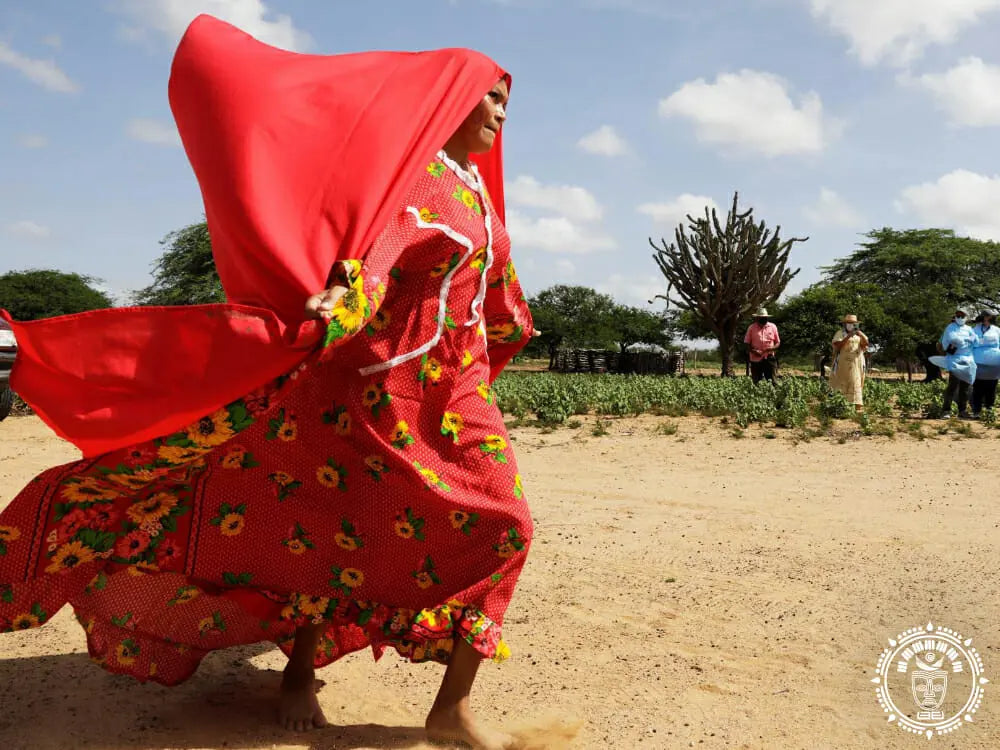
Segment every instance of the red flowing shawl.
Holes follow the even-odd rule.
[[[177,307],[117,308],[20,323],[0,312],[12,324],[20,346],[12,378],[12,386],[58,434],[92,456],[173,432],[298,365],[321,342],[320,323],[304,320],[304,300],[327,285],[335,261],[364,257],[420,172],[496,82],[508,75],[487,57],[467,49],[448,49],[419,53],[377,52],[329,56],[296,54],[270,47],[218,19],[203,14],[193,21],[181,41],[172,66],[168,95],[182,140],[201,187],[214,256],[230,304]],[[492,150],[477,161],[497,211],[503,220],[502,148],[499,134]]]

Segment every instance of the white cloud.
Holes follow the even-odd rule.
[[[123,32],[128,39],[137,40],[143,38],[148,31],[154,31],[164,35],[170,44],[176,43],[192,20],[200,14],[206,13],[232,24],[263,42],[284,49],[300,51],[311,46],[312,41],[308,33],[296,27],[290,16],[273,12],[263,0],[117,0],[112,7],[129,19],[132,25],[124,28]]]
[[[126,131],[129,137],[135,140],[158,145],[179,146],[181,142],[178,132],[173,124],[151,119],[137,118],[128,121],[126,125]]]
[[[522,175],[507,185],[505,192],[509,208],[507,212],[507,228],[516,247],[555,253],[584,254],[597,251],[614,249],[617,245],[614,239],[602,231],[600,222],[604,212],[596,198],[586,188],[571,185],[543,184],[532,176]]]
[[[996,211],[1000,202],[1000,174],[991,177],[966,170],[958,169],[941,177],[935,182],[929,182],[905,188],[896,202],[897,211],[914,213],[925,225],[953,229],[960,233],[981,239],[1000,240],[1000,214]]]
[[[572,219],[584,221],[600,220],[603,214],[603,209],[592,194],[583,187],[564,185],[543,185],[533,177],[521,175],[505,188],[505,199],[511,204],[556,212]]]
[[[576,268],[574,263],[566,259],[560,259],[555,263],[555,268],[561,278],[573,278],[576,274]]]
[[[995,126],[1000,125],[1000,66],[990,65],[977,57],[968,57],[961,60],[959,64],[943,73],[923,75],[915,78],[907,75],[899,77],[903,83],[919,86],[930,92],[935,99],[938,107],[947,113],[952,124],[972,127]]]
[[[624,155],[628,152],[628,146],[624,139],[619,135],[611,125],[603,125],[595,131],[584,136],[578,141],[577,146],[588,153],[612,157]]]
[[[51,232],[49,228],[30,220],[22,220],[7,224],[4,228],[6,233],[17,238],[33,240],[44,239],[50,236]]]
[[[0,40],[0,65],[6,65],[18,71],[32,82],[49,90],[62,93],[72,93],[79,90],[78,85],[72,81],[66,73],[61,70],[53,60],[45,60],[26,57],[17,52]]]
[[[648,302],[658,295],[666,293],[666,283],[663,276],[657,272],[644,275],[627,276],[620,274],[611,274],[595,285],[597,291],[611,295],[616,301],[640,307],[646,309],[650,309]]]
[[[620,11],[652,16],[660,19],[674,21],[687,20],[696,15],[692,7],[666,7],[679,5],[661,0],[488,0],[494,4],[509,7],[525,7],[534,9],[539,6],[548,7],[562,5],[575,12],[579,9],[594,11]],[[450,5],[457,6],[461,4],[459,0],[448,0]]]
[[[824,116],[821,98],[814,91],[803,95],[798,106],[791,99],[786,81],[773,74],[745,69],[736,74],[722,73],[713,84],[699,79],[684,84],[670,96],[659,103],[659,113],[662,118],[681,117],[692,120],[699,141],[772,157],[786,155],[819,153],[840,131],[840,123]]]
[[[538,249],[548,252],[561,253],[584,254],[596,251],[614,249],[617,245],[614,239],[566,216],[549,216],[534,218],[525,215],[516,210],[508,210],[506,217],[507,229],[516,248]]]
[[[48,145],[48,140],[46,136],[38,134],[22,134],[17,136],[16,141],[22,148],[35,149],[42,148]]]
[[[61,48],[62,42],[61,37],[57,34],[49,34],[42,38],[42,43],[55,49]]]
[[[826,22],[833,30],[849,38],[851,51],[866,65],[873,65],[885,60],[897,66],[907,65],[920,57],[929,45],[952,43],[962,30],[979,22],[984,15],[1000,8],[1000,0],[810,0],[813,16]]]
[[[644,203],[637,207],[637,212],[649,216],[658,225],[673,229],[679,224],[688,224],[687,216],[690,215],[697,219],[704,216],[706,207],[720,212],[718,204],[711,197],[683,193],[672,201],[657,203]]]
[[[817,225],[848,228],[860,226],[864,220],[860,213],[856,210],[843,198],[833,190],[822,187],[817,202],[804,208],[803,212],[806,218]]]

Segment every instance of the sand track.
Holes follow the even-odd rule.
[[[476,695],[483,714],[516,727],[564,719],[584,722],[575,748],[819,748],[1000,747],[1000,689],[989,686],[974,725],[928,743],[887,725],[868,679],[887,637],[931,620],[973,637],[985,660],[987,676],[1000,680],[998,497],[993,490],[973,497],[970,486],[1000,487],[997,432],[982,440],[869,439],[843,444],[821,439],[794,445],[783,431],[772,441],[751,430],[739,441],[706,419],[681,419],[676,437],[653,434],[657,417],[613,421],[608,436],[591,437],[589,425],[545,435],[529,429],[514,430],[516,449],[537,524],[536,544],[505,626],[515,657],[502,667],[485,666]],[[261,645],[214,654],[188,683],[172,690],[108,675],[88,662],[80,629],[66,610],[41,630],[0,636],[0,748],[136,750],[159,748],[420,748],[420,726],[441,672],[434,666],[409,667],[390,655],[377,664],[361,653],[323,671],[322,703],[335,728],[301,739],[270,727],[270,698],[283,662],[280,653]],[[13,418],[0,425],[0,508],[38,471],[76,456],[35,418]]]

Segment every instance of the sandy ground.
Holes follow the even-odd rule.
[[[706,419],[683,419],[675,436],[653,433],[661,418],[613,421],[608,436],[592,437],[590,424],[549,434],[519,428],[515,443],[537,524],[536,542],[505,629],[515,656],[503,666],[485,665],[475,696],[484,715],[509,726],[544,725],[563,720],[583,723],[576,741],[556,740],[550,747],[606,748],[1000,748],[1000,700],[991,684],[974,723],[945,738],[924,741],[887,724],[869,681],[886,638],[929,621],[956,629],[979,646],[989,678],[1000,674],[1000,599],[995,572],[1000,556],[995,487],[1000,486],[997,439],[868,439],[843,443],[822,439],[795,445],[783,432],[774,440],[752,431],[741,441]],[[441,671],[430,665],[414,668],[389,655],[376,665],[367,654],[357,654],[323,671],[322,704],[335,727],[301,738],[272,728],[270,702],[283,658],[265,645],[217,653],[184,686],[168,689],[106,674],[88,662],[80,629],[65,611],[43,629],[0,636],[0,748],[141,750],[157,748],[421,748],[421,724]],[[12,418],[0,425],[0,508],[40,469],[76,457],[73,449],[50,435],[36,418]],[[971,481],[988,490],[972,496]]]

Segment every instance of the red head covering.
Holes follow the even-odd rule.
[[[169,87],[170,102],[187,152],[201,187],[216,261],[230,304],[172,308],[119,308],[12,325],[21,345],[11,384],[54,430],[90,456],[172,432],[300,363],[322,336],[319,323],[303,320],[305,298],[325,287],[336,260],[363,257],[422,169],[505,72],[482,54],[460,48],[418,53],[377,52],[335,56],[303,55],[275,49],[205,14],[191,23],[176,52]],[[476,159],[499,215],[503,218],[502,149],[499,135],[491,153]]]
[[[421,53],[378,52],[335,56],[302,55],[268,47],[230,25],[202,15],[191,24],[177,51],[169,87],[170,102],[187,152],[201,186],[216,263],[230,301],[271,309],[289,326],[302,321],[305,298],[325,287],[334,260],[364,255],[422,168],[505,72],[485,56],[468,50],[450,49]],[[499,159],[484,163],[494,182],[501,182]]]

